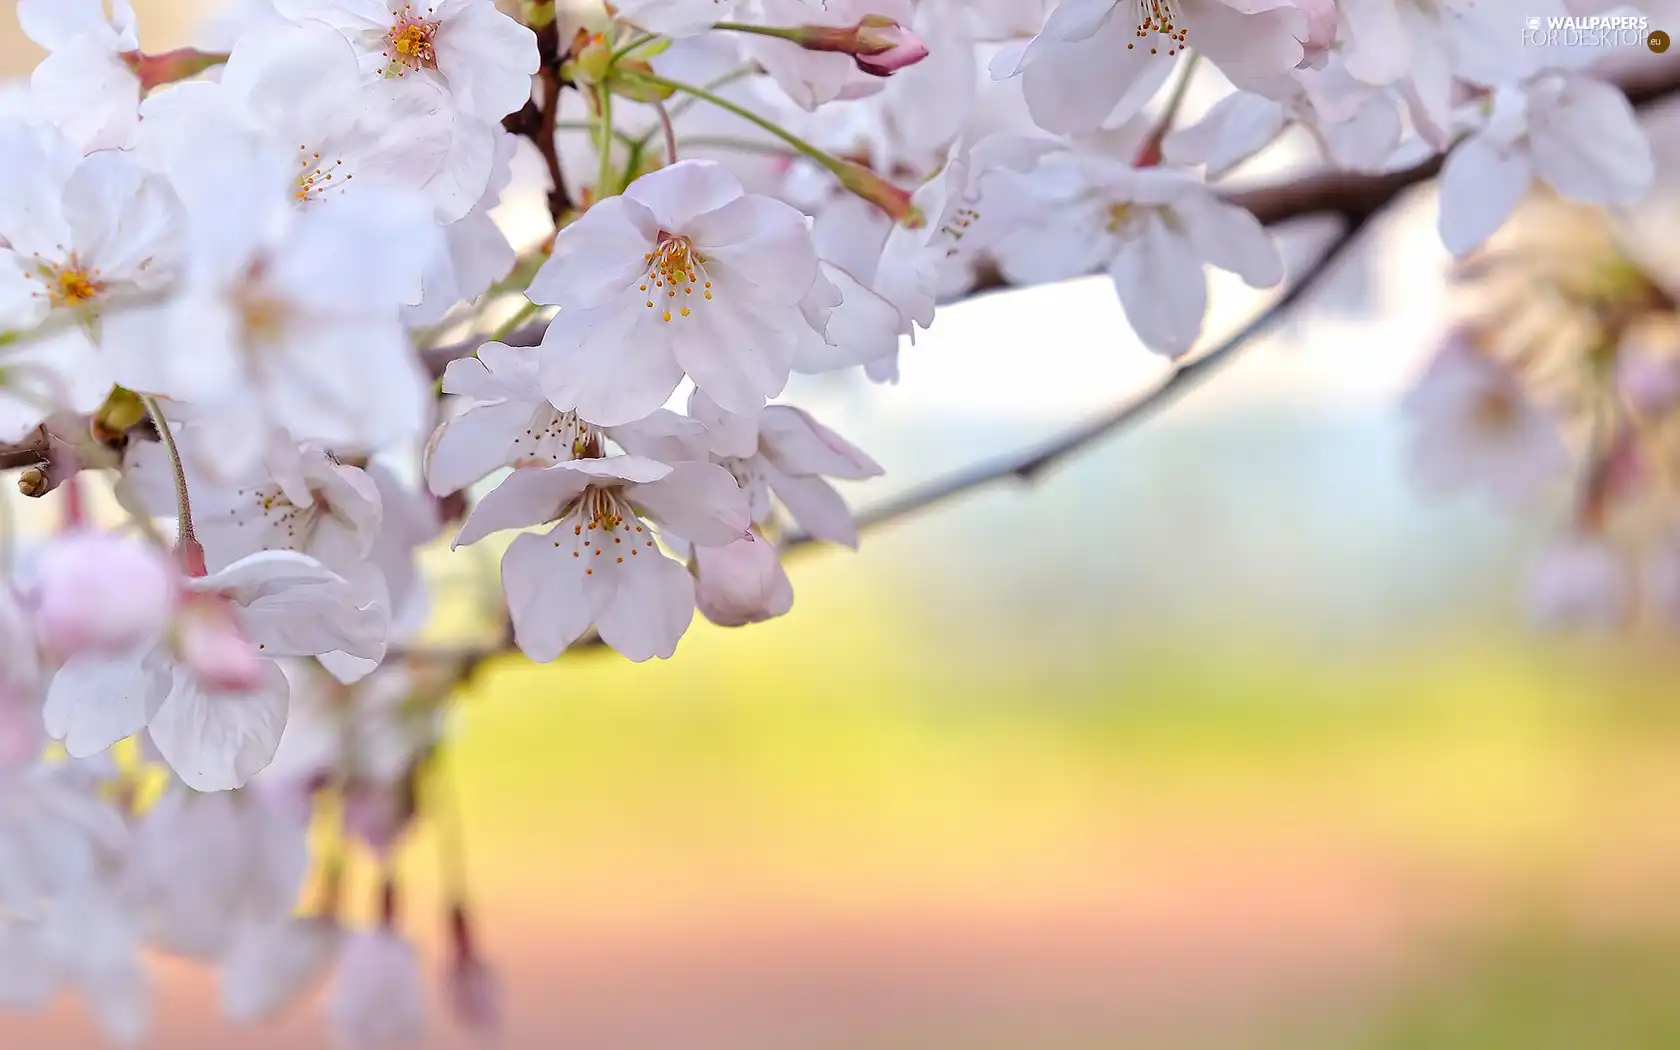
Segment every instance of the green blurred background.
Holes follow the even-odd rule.
[[[868,535],[861,553],[809,549],[791,566],[799,599],[788,618],[735,632],[697,622],[672,662],[637,667],[600,653],[537,668],[511,659],[491,666],[462,698],[452,774],[481,941],[508,983],[508,1046],[670,1050],[1560,1050],[1680,1047],[1680,704],[1668,638],[1547,638],[1526,633],[1513,595],[1536,529],[1413,499],[1404,486],[1393,402],[1440,320],[1439,263],[1415,214],[1383,230],[1377,288],[1362,317],[1315,312],[1172,411],[1033,487],[990,490]],[[1147,383],[1158,363],[1122,339],[1111,292],[1098,281],[956,307],[906,357],[905,382],[883,392],[811,383],[803,401],[878,457],[890,478],[850,493],[859,506],[976,458],[1031,442]],[[249,1033],[222,1024],[205,973],[162,963],[159,1048],[298,1047],[322,1040],[314,1015]],[[435,951],[440,926],[436,825],[402,853],[411,929]],[[0,1046],[97,1046],[79,1006],[62,1004],[40,1019],[0,1018]],[[141,2],[149,50],[187,41],[192,5]],[[1,4],[0,70],[20,74],[32,59]],[[446,573],[488,567],[464,553],[436,561]],[[1216,283],[1234,315],[1252,301]],[[459,1043],[439,1015],[431,1045]]]

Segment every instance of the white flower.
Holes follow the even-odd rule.
[[[513,181],[512,163],[521,140],[516,136],[497,130],[492,132],[491,170],[481,199],[464,215],[443,227],[445,250],[435,255],[422,275],[423,298],[419,305],[404,308],[404,322],[414,329],[439,323],[454,306],[477,299],[497,281],[506,278],[517,262],[517,253],[491,214]]]
[[[1586,626],[1612,629],[1623,624],[1631,612],[1632,590],[1631,569],[1623,556],[1605,540],[1597,536],[1569,534],[1557,539],[1547,547],[1533,568],[1526,599],[1531,618],[1542,627]]]
[[[1134,113],[1118,108],[1134,86],[1188,48],[1201,53],[1238,86],[1287,72],[1302,60],[1302,40],[1307,34],[1304,16],[1292,6],[1259,3],[1227,4],[1218,0],[1062,0],[1037,36],[1024,49],[1003,51],[992,63],[992,74],[999,79],[1021,75],[1024,95],[1036,124],[1048,131],[1072,135],[1129,118]],[[1131,96],[1131,102],[1140,107],[1148,98]]]
[[[685,567],[661,552],[646,521],[657,521],[687,541],[720,547],[740,537],[751,524],[745,499],[730,472],[710,463],[662,463],[630,455],[518,469],[476,505],[455,540],[455,546],[473,543],[497,531],[554,522],[550,533],[520,535],[506,551],[502,564],[503,583],[518,645],[531,660],[550,662],[594,625],[603,641],[633,661],[670,657],[694,615],[694,585]]]
[[[818,337],[800,308],[818,278],[817,256],[804,215],[784,203],[745,192],[739,181],[716,162],[686,160],[638,178],[623,194],[600,202],[558,234],[552,255],[537,275],[528,294],[534,301],[563,308],[543,338],[542,383],[550,401],[592,423],[608,426],[640,420],[664,404],[686,375],[722,405],[748,413],[785,388],[800,341]]]
[[[909,326],[896,305],[875,289],[885,243],[894,226],[882,210],[848,193],[829,202],[813,222],[812,235],[820,257],[820,275],[838,294],[841,302],[827,314],[823,341],[802,346],[793,363],[796,373],[815,374],[864,364],[872,379],[897,379],[896,362],[902,332]]]
[[[259,782],[291,797],[310,794],[321,781],[330,779],[377,784],[394,784],[441,740],[444,727],[437,707],[414,702],[422,684],[400,663],[389,664],[347,689],[330,680],[308,661],[291,661],[282,666],[292,686],[292,704],[287,726],[274,762],[259,778]]]
[[[797,525],[813,538],[857,548],[857,527],[845,502],[825,478],[859,480],[882,475],[882,469],[871,458],[800,409],[784,405],[770,405],[751,417],[728,414],[698,391],[690,398],[689,413],[706,425],[713,458],[734,476],[746,495],[753,522],[764,526],[773,520],[773,500],[779,500]]]
[[[1443,495],[1467,488],[1482,488],[1499,503],[1518,507],[1534,499],[1568,470],[1572,459],[1554,420],[1528,396],[1518,381],[1504,366],[1478,351],[1463,333],[1452,335],[1402,405],[1411,431],[1408,463],[1418,487],[1429,494]]]
[[[105,0],[17,0],[18,25],[30,39],[50,53],[31,75],[32,96],[39,112],[58,127],[84,152],[127,147],[139,120],[141,79],[122,56],[139,52],[137,22],[130,0],[110,0],[110,14],[107,18]]]
[[[107,652],[130,649],[162,632],[173,613],[177,595],[177,571],[158,547],[133,538],[94,532],[72,532],[49,541],[39,556],[29,597],[41,645],[62,658],[82,651]]]
[[[531,30],[499,11],[491,0],[275,0],[276,11],[290,19],[322,21],[343,33],[358,48],[364,69],[392,80],[414,76],[446,86],[458,110],[486,122],[494,122],[521,108],[531,95],[531,78],[539,69],[536,39]]]
[[[1208,180],[1218,179],[1274,142],[1291,124],[1306,127],[1335,165],[1346,169],[1375,170],[1381,167],[1401,141],[1402,127],[1398,105],[1387,91],[1354,81],[1340,65],[1327,62],[1322,68],[1298,71],[1279,79],[1264,92],[1236,91],[1224,96],[1197,124],[1171,132],[1162,144],[1165,159],[1175,165],[1205,164]]]
[[[178,202],[164,181],[140,168],[125,154],[105,151],[83,159],[59,133],[13,121],[0,124],[0,154],[7,158],[0,170],[0,331],[24,332],[46,324],[44,332],[0,353],[0,441],[17,441],[58,408],[84,414],[98,407],[110,390],[110,376],[94,352],[91,321],[111,306],[146,300],[162,291],[176,274],[180,255]],[[127,346],[126,318],[114,310],[102,320],[107,343]]]
[[[1047,160],[1030,185],[1039,203],[1031,221],[1024,222],[995,249],[1002,269],[1011,279],[1026,282],[1064,279],[1107,267],[1128,319],[1144,345],[1174,358],[1189,351],[1200,334],[1206,308],[1206,264],[1235,273],[1253,288],[1273,287],[1283,279],[1283,264],[1272,238],[1249,211],[1225,201],[1204,184],[1181,171],[1165,168],[1140,168],[1091,154],[1066,152]]]
[[[239,788],[274,757],[285,724],[289,688],[272,659],[343,651],[369,660],[381,657],[384,646],[382,610],[353,604],[346,582],[303,554],[267,550],[240,560],[217,574],[182,581],[186,594],[171,637],[114,657],[76,656],[65,662],[50,684],[45,711],[48,733],[76,757],[97,754],[145,728],[162,757],[190,787],[205,791]]]
[[[398,314],[418,269],[414,262],[442,249],[428,202],[394,190],[362,197],[351,207],[294,207],[296,174],[289,158],[236,129],[219,129],[202,144],[198,163],[170,171],[188,209],[191,266],[178,294],[145,320],[154,334],[146,349],[111,354],[116,379],[131,390],[163,396],[190,407],[191,423],[203,428],[224,479],[247,472],[278,448],[312,442],[339,450],[372,449],[421,436],[426,422],[428,383]]]
[[[1655,171],[1649,142],[1625,94],[1609,84],[1579,75],[1544,74],[1522,87],[1503,88],[1494,94],[1485,124],[1449,152],[1441,174],[1439,229],[1445,246],[1456,255],[1467,254],[1498,230],[1539,179],[1565,197],[1588,203],[1627,205],[1640,199],[1652,183]]]
[[[412,945],[398,933],[387,928],[350,933],[344,938],[338,972],[324,1006],[337,1042],[348,1050],[375,1050],[417,1042],[424,1035],[426,1004],[418,957]]]
[[[176,782],[145,812],[135,827],[128,876],[144,904],[142,912],[149,938],[169,952],[207,960],[220,959],[246,926],[268,927],[291,916],[309,864],[304,830],[270,808],[261,797],[248,790],[200,793]]]
[[[1340,7],[1346,42],[1343,51],[1348,71],[1358,79],[1379,86],[1399,83],[1404,87],[1419,131],[1437,148],[1446,148],[1444,129],[1452,109],[1455,86],[1460,79],[1487,86],[1515,83],[1538,68],[1548,48],[1522,45],[1520,34],[1525,21],[1569,14],[1561,0],[1443,0],[1437,3],[1417,3],[1412,0],[1342,0]]]
[[[625,427],[595,428],[581,421],[576,411],[560,411],[543,395],[539,375],[539,350],[486,343],[475,356],[451,361],[443,376],[443,392],[463,398],[466,408],[441,424],[427,446],[426,473],[431,492],[440,496],[459,491],[504,467],[547,466],[574,459],[598,457],[602,438],[618,441],[620,446],[655,459],[676,451],[678,458],[701,458],[703,425],[662,410]]]

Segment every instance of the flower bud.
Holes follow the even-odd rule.
[[[870,14],[851,27],[801,26],[791,31],[786,38],[809,50],[850,54],[859,69],[874,76],[884,77],[920,61],[929,54],[926,44],[913,32],[889,17]]]
[[[177,601],[176,573],[165,554],[138,539],[93,532],[75,532],[51,541],[43,550],[31,596],[37,633],[43,647],[60,658],[83,652],[109,652],[128,648],[164,633]]]
[[[446,981],[449,1008],[457,1024],[466,1031],[493,1034],[501,1029],[502,1018],[500,982],[495,972],[477,953],[467,909],[458,903],[450,911],[450,960]]]
[[[417,809],[415,787],[412,776],[406,776],[394,782],[382,782],[359,779],[350,781],[345,787],[343,795],[343,817],[345,832],[364,844],[379,857],[385,857],[412,821]]]
[[[696,604],[702,615],[718,626],[735,627],[766,620],[788,613],[793,601],[793,592],[775,546],[766,539],[749,532],[746,536],[722,548],[695,547]]]
[[[226,62],[229,56],[225,53],[206,52],[191,48],[183,48],[157,55],[146,55],[137,51],[124,53],[120,56],[140,80],[142,92],[190,78]]]
[[[912,204],[911,194],[890,182],[869,168],[851,161],[838,160],[832,170],[845,189],[882,209],[897,223],[915,228],[924,222],[919,210]]]

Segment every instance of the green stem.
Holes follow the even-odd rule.
[[[615,64],[630,53],[656,39],[656,35],[645,32],[634,38],[628,43],[612,51],[609,65]]]
[[[798,30],[787,28],[747,24],[734,22],[718,22],[711,27],[715,30],[729,31],[755,35],[767,36],[797,42],[799,38]]]
[[[785,142],[797,152],[819,164],[836,176],[844,178],[848,172],[841,161],[824,151],[787,131],[771,121],[704,88],[675,81],[650,73],[631,74],[636,80],[672,91],[682,92],[723,109],[770,133]]]
[[[183,547],[197,545],[195,535],[189,494],[184,465],[172,432],[163,412],[156,399],[150,395],[140,394],[141,399],[165,449],[171,463],[178,513],[178,540]]]
[[[610,90],[603,86],[597,89],[597,96],[600,112],[597,145],[599,153],[599,165],[595,193],[595,200],[600,200],[615,194],[616,190],[609,189],[614,177],[611,154],[613,138],[613,128]]]

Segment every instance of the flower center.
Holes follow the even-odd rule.
[[[386,77],[403,77],[410,71],[436,68],[436,53],[434,40],[440,24],[436,21],[416,15],[412,4],[407,3],[386,35],[386,48],[382,55],[389,60],[385,72]],[[427,9],[428,16],[433,12]]]
[[[1108,208],[1106,230],[1109,234],[1118,234],[1129,219],[1133,206],[1129,203],[1112,203]]]
[[[705,270],[705,256],[694,248],[690,238],[660,230],[655,248],[643,256],[648,271],[638,289],[647,294],[646,308],[662,307],[662,320],[668,324],[673,318],[671,306],[678,306],[678,316],[690,317],[696,283],[700,285],[703,300],[713,299],[712,284]],[[681,302],[672,303],[680,297]]]
[[[306,146],[300,146],[299,169],[295,184],[295,199],[301,204],[309,201],[323,199],[330,190],[336,187],[342,189],[354,176],[342,172],[343,160],[339,159],[329,161],[323,160],[322,155]]]
[[[602,455],[601,434],[577,418],[575,411],[560,412],[545,403],[534,412],[525,430],[516,437],[513,443],[512,465],[516,467],[529,466],[547,466],[571,460],[597,458]]]
[[[655,546],[650,534],[614,487],[591,486],[580,498],[571,516],[574,520],[573,536],[582,541],[572,552],[573,558],[586,558],[590,561],[585,575],[593,575],[596,567],[622,565],[628,557],[638,557],[641,549]],[[560,546],[560,540],[554,540],[554,546]]]
[[[271,344],[279,341],[284,332],[289,311],[287,302],[263,287],[263,268],[260,263],[253,266],[245,282],[232,294],[233,304],[239,315],[247,345]]]
[[[1160,53],[1160,45],[1166,44],[1166,56],[1172,56],[1185,48],[1189,28],[1180,24],[1174,0],[1134,0],[1135,34],[1139,40],[1149,45],[1149,54],[1154,55]],[[1137,43],[1127,43],[1127,49],[1135,49]]]
[[[62,266],[39,261],[35,277],[44,287],[44,292],[54,307],[75,307],[96,298],[106,287],[97,270],[84,267],[73,253]],[[36,297],[44,293],[36,292]]]

